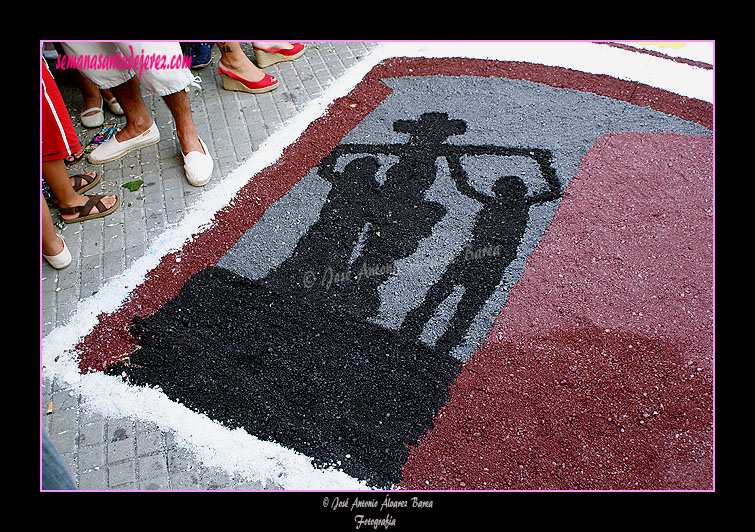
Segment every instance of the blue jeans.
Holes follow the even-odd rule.
[[[60,454],[49,437],[45,430],[42,430],[42,490],[76,490],[77,487],[64,462]]]

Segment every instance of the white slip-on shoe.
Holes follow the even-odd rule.
[[[56,269],[61,269],[65,268],[70,265],[72,261],[72,257],[68,248],[64,240],[60,237],[63,242],[63,250],[59,254],[51,256],[46,255],[42,254],[44,258],[48,261],[51,266]]]
[[[101,102],[99,107],[93,107],[83,110],[80,114],[80,120],[82,125],[87,128],[93,128],[101,126],[104,122],[103,101],[101,98]],[[87,114],[93,112],[96,111],[94,114]]]
[[[115,97],[114,97],[106,102],[111,112],[116,115],[121,116],[125,114],[121,106]]]
[[[155,144],[160,141],[160,135],[159,130],[154,120],[152,124],[147,130],[133,138],[120,143],[114,135],[103,143],[89,154],[87,158],[91,164],[100,164],[120,158],[128,152]]]
[[[184,167],[187,179],[190,184],[197,187],[205,185],[211,178],[214,165],[213,160],[205,143],[198,137],[204,151],[204,154],[197,151],[192,151],[184,156]]]

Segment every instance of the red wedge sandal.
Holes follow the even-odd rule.
[[[291,61],[296,59],[304,53],[304,46],[300,43],[292,43],[293,48],[289,49],[272,48],[264,49],[254,47],[255,57],[258,68],[263,68],[284,61]]]

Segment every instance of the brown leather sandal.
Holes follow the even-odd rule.
[[[115,204],[108,210],[100,200],[108,195],[96,195],[86,196],[88,199],[87,203],[82,206],[63,208],[59,208],[59,213],[63,215],[75,214],[79,213],[78,217],[71,219],[62,219],[67,224],[77,222],[82,222],[87,220],[106,216],[115,211],[119,204],[119,198],[115,195]],[[90,213],[95,206],[99,212],[95,213]]]
[[[70,177],[72,177],[74,181],[73,186],[74,191],[81,194],[89,190],[99,183],[101,177],[99,173],[95,172],[94,176],[89,175],[85,173],[75,175]]]
[[[74,191],[80,194],[82,194],[91,189],[99,183],[101,179],[101,175],[95,171],[93,176],[83,173],[70,176],[73,180],[72,186]],[[54,195],[50,195],[47,200],[48,206],[57,208],[59,201]]]

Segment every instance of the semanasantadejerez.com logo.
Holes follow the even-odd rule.
[[[124,55],[120,51],[112,55],[101,54],[97,55],[59,55],[55,67],[62,70],[69,69],[127,69],[137,71],[140,78],[144,70],[153,69],[157,70],[190,68],[191,62],[191,56],[181,55],[168,56],[164,54],[145,54],[143,48],[140,54],[134,54],[133,46],[129,45],[129,55]]]

